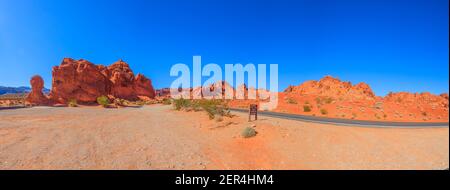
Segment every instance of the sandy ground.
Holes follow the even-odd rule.
[[[179,112],[172,110],[170,106],[153,105],[140,108],[106,109],[96,107],[64,108],[37,107],[28,109],[0,110],[0,169],[444,169],[449,167],[449,128],[411,129],[361,128],[308,123],[265,117],[260,117],[259,121],[248,123],[246,115],[237,113],[234,118],[226,118],[221,122],[209,120],[205,112]],[[256,123],[257,137],[246,139],[239,136],[242,129]]]

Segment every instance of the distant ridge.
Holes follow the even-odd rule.
[[[32,90],[31,89],[30,87],[23,87],[25,86],[19,87],[8,87],[0,86],[0,95],[9,94],[27,93],[28,93]],[[51,91],[48,89],[44,88],[43,91],[46,95],[47,94]]]

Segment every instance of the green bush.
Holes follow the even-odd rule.
[[[329,112],[325,109],[321,109],[320,111],[322,115],[327,115],[328,113]]]
[[[242,137],[247,138],[253,137],[256,136],[256,130],[254,128],[250,127],[246,127],[241,133]]]
[[[315,100],[318,105],[329,104],[331,104],[334,100],[334,99],[330,97],[326,97],[320,98],[322,97],[317,97]]]
[[[114,99],[114,102],[115,106],[124,106],[128,105],[126,104],[124,99],[123,99],[118,98]]]
[[[376,102],[374,106],[374,108],[378,109],[380,109],[378,110],[383,109],[383,102]]]
[[[191,101],[190,100],[181,98],[182,99],[174,99],[173,104],[174,108],[179,111],[180,110],[187,108],[189,108],[191,104]]]
[[[68,106],[71,107],[77,107],[78,106],[77,101],[76,99],[69,99],[68,102]]]
[[[297,101],[296,100],[292,98],[288,98],[287,101],[288,104],[297,104]]]
[[[171,105],[172,104],[172,100],[168,98],[166,98],[162,100],[162,104],[165,105]]]
[[[147,102],[142,100],[138,100],[137,102],[136,100],[136,105],[141,106],[147,105]]]
[[[308,105],[304,105],[303,108],[304,112],[311,112],[311,107]]]
[[[210,119],[214,119],[216,115],[223,116],[230,116],[230,112],[228,107],[224,101],[220,100],[211,100],[203,99],[195,102],[194,107],[195,106],[197,106],[203,110],[207,112]],[[195,104],[197,104],[199,105],[195,105]]]
[[[176,99],[177,100],[173,100],[172,104],[176,110],[195,111],[199,111],[203,110],[203,111],[207,112],[208,115],[210,119],[214,119],[217,116],[226,116],[230,117],[231,115],[229,109],[227,105],[224,101],[220,100],[210,100],[204,99],[198,100]]]
[[[109,99],[107,98],[109,97],[107,97],[103,95],[104,96],[101,96],[97,98],[97,102],[98,104],[103,106],[104,107],[108,107],[108,106],[110,103]]]
[[[320,97],[316,97],[315,100],[318,105],[322,104],[322,99]]]

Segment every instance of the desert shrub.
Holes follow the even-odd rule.
[[[296,100],[292,98],[288,98],[287,101],[288,104],[297,104],[297,101]]]
[[[166,98],[162,100],[162,104],[165,105],[171,105],[172,104],[172,100],[168,98]]]
[[[69,99],[68,102],[68,106],[71,107],[77,107],[78,106],[77,101],[76,99]]]
[[[383,102],[376,102],[374,106],[376,109],[382,109],[383,107]]]
[[[256,130],[254,128],[250,127],[246,127],[241,133],[242,137],[247,138],[253,137],[256,136]]]
[[[316,103],[320,105],[321,103],[322,105],[322,99],[320,97],[316,97],[318,98],[315,98]]]
[[[138,100],[137,102],[136,100],[136,105],[141,106],[143,106],[147,104],[147,102],[142,100]]]
[[[308,105],[304,105],[303,108],[304,112],[311,112],[311,107]]]
[[[375,116],[377,119],[381,119],[381,116],[377,113],[376,112]]]
[[[210,119],[214,119],[217,116],[221,117],[224,116],[231,117],[230,111],[226,103],[222,100],[210,100],[204,99],[198,100],[176,99],[177,100],[173,100],[172,104],[176,110],[195,111],[199,111],[203,110],[203,111],[207,112],[208,115]]]
[[[201,105],[197,102],[193,102],[195,103],[191,104],[192,111],[193,111],[197,112],[202,110],[202,109]]]
[[[320,111],[322,115],[327,115],[328,113],[329,112],[325,109],[321,109]]]
[[[325,102],[326,104],[330,104],[334,101],[333,98],[329,97],[327,98],[325,98]]]
[[[125,100],[124,99],[116,98],[118,99],[114,99],[114,105],[119,106],[126,106]]]
[[[97,98],[97,102],[98,104],[103,106],[104,107],[108,107],[108,106],[110,103],[109,99],[107,98],[109,97],[107,97],[103,95],[104,96],[101,96]]]
[[[422,116],[427,116],[428,115],[427,112],[422,112]]]
[[[322,97],[317,97],[315,100],[318,105],[327,104],[331,104],[334,100],[334,99],[330,97],[326,97],[320,98]]]
[[[195,102],[194,106],[198,107],[207,112],[210,119],[213,119],[217,116],[215,115],[224,116],[230,116],[230,112],[228,107],[226,103],[224,101],[220,100],[209,100],[203,99]]]
[[[190,107],[191,103],[191,101],[190,100],[181,98],[182,99],[174,99],[173,101],[173,105],[175,109],[179,111],[180,110]]]

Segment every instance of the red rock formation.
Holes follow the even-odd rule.
[[[85,60],[74,60],[69,58],[65,58],[60,66],[54,66],[52,74],[53,75],[51,96],[57,103],[65,103],[70,99],[75,99],[81,103],[94,103],[98,97],[103,95],[130,100],[137,100],[139,96],[146,96],[150,98],[154,98],[155,94],[150,80],[142,75],[137,75],[136,79],[128,64],[120,60],[108,67],[97,65]]]
[[[138,74],[135,79],[134,81],[136,94],[139,96],[155,97],[155,91],[153,88],[151,80],[147,78],[143,75],[142,74]]]
[[[431,106],[436,109],[437,108],[448,108],[448,101],[449,103],[448,95],[444,94],[439,95],[434,95],[428,92],[420,93],[413,93],[403,92],[400,92],[396,93],[389,93],[384,99],[385,103],[386,102],[396,103],[404,105],[427,106]]]
[[[76,99],[78,102],[83,103],[95,102],[98,96],[108,95],[110,90],[110,81],[101,71],[105,69],[101,66],[97,66],[90,62],[85,60],[79,60],[77,61],[69,58],[65,58],[60,66],[53,67],[52,76],[53,76],[52,83],[51,98],[58,103],[66,103],[70,99]]]
[[[375,96],[369,85],[362,83],[353,86],[350,82],[343,82],[336,78],[327,76],[318,81],[308,81],[298,86],[290,86],[283,92],[279,92],[278,107],[273,111],[306,115],[363,120],[394,121],[434,122],[448,121],[449,111],[449,98],[448,94],[434,95],[430,93],[410,93],[406,92],[392,93],[384,97]],[[248,104],[253,101],[241,100],[232,100],[229,105],[233,107],[248,108]],[[304,107],[309,107],[311,111],[305,111]],[[261,102],[257,100],[253,103]]]
[[[27,95],[26,100],[29,103],[36,105],[46,105],[49,103],[49,99],[43,94],[42,90],[44,86],[44,81],[41,76],[36,75],[31,78],[30,82],[32,89],[32,91]]]
[[[360,83],[354,86],[349,82],[343,82],[336,78],[329,76],[327,76],[318,81],[308,81],[304,83],[299,86],[290,86],[284,91],[287,93],[295,93],[301,95],[311,95],[332,97],[336,98],[341,97],[339,98],[360,99],[374,99],[375,95],[371,89],[368,85],[364,83]]]
[[[127,99],[133,99],[133,100],[137,98],[137,96],[136,92],[134,88],[134,75],[128,64],[120,60],[108,67],[110,74],[109,78],[112,83],[111,92],[112,95],[118,98]]]

